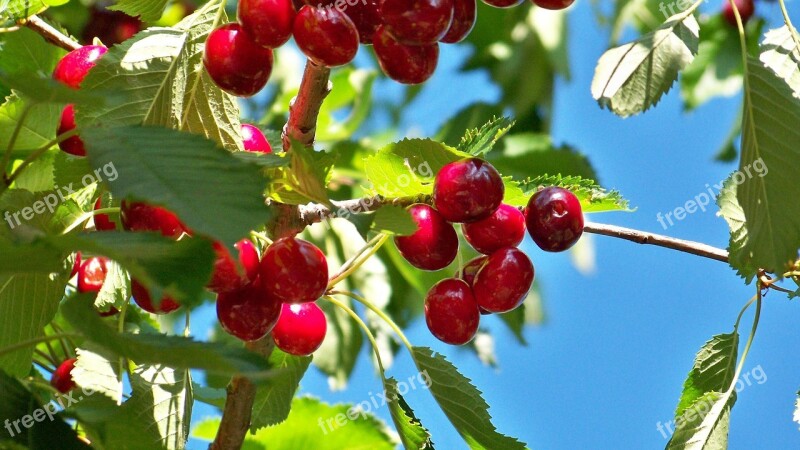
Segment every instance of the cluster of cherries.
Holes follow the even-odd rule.
[[[502,177],[491,164],[475,157],[446,164],[434,180],[433,205],[417,204],[410,206],[409,210],[418,227],[413,235],[395,237],[395,244],[405,259],[416,268],[431,271],[440,270],[450,265],[456,258],[459,250],[459,240],[452,223],[461,223],[464,236],[468,243],[482,255],[470,261],[451,278],[444,279],[431,288],[425,298],[425,316],[428,327],[435,337],[448,344],[463,345],[472,340],[477,332],[481,314],[504,313],[514,310],[523,302],[534,281],[534,268],[529,258],[517,248],[524,237],[526,226],[535,243],[544,250],[553,252],[567,250],[579,239],[583,231],[583,218],[580,202],[574,194],[560,187],[547,187],[532,196],[524,214],[519,209],[503,203],[504,187]]]
[[[220,88],[236,96],[252,96],[266,85],[272,70],[273,58],[272,50],[284,44],[293,36],[297,45],[304,54],[318,65],[334,67],[349,63],[355,58],[359,44],[372,45],[380,66],[388,77],[405,84],[420,84],[431,77],[438,63],[439,43],[458,43],[470,33],[476,22],[476,0],[240,0],[238,6],[238,22],[226,24],[212,31],[207,39],[203,61],[210,76]],[[575,0],[532,0],[536,5],[549,9],[564,9]],[[526,0],[482,0],[491,6],[506,8],[521,4]]]

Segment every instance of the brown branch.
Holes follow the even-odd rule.
[[[289,151],[291,147],[291,139],[296,140],[307,147],[313,145],[315,137],[317,120],[321,106],[331,89],[329,78],[331,70],[327,67],[320,66],[308,60],[306,64],[298,95],[291,101],[288,121],[284,128],[282,138],[284,151]]]
[[[18,23],[27,27],[41,35],[47,41],[68,51],[72,51],[82,47],[81,44],[75,41],[54,28],[36,15],[33,15]]]

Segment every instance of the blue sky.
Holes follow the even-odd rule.
[[[656,425],[670,420],[695,353],[712,335],[731,331],[740,307],[755,293],[724,264],[659,248],[647,247],[595,235],[597,266],[595,273],[586,277],[575,270],[566,254],[544,254],[526,238],[524,248],[534,263],[542,289],[547,316],[546,325],[525,329],[529,347],[520,347],[495,317],[484,322],[495,333],[499,370],[483,366],[470,352],[444,345],[433,338],[420,320],[406,334],[415,345],[429,346],[447,356],[484,393],[499,431],[524,440],[532,449],[662,449],[667,442]],[[598,107],[588,90],[597,60],[607,46],[607,33],[595,25],[588,2],[580,0],[570,15],[570,52],[573,81],[557,83],[553,140],[571,144],[589,156],[604,186],[620,190],[638,210],[633,213],[610,213],[588,216],[588,220],[631,227],[725,247],[729,236],[725,222],[711,211],[693,213],[664,232],[655,215],[670,211],[727,177],[737,166],[712,161],[736,114],[739,98],[716,100],[689,114],[683,114],[678,89],[671,91],[654,110],[625,121]],[[794,353],[800,346],[797,305],[772,292],[766,297],[759,330],[744,371],[752,375],[739,394],[731,419],[730,449],[799,448],[800,432],[791,417],[800,384],[800,360]],[[404,127],[432,135],[444,119],[475,100],[493,100],[498,93],[482,76],[455,77],[453,70],[466,50],[443,45],[441,67],[414,105],[413,121]],[[312,368],[303,380],[302,391],[332,402],[362,402],[381,387],[364,350],[348,390],[331,394],[324,376]],[[432,433],[437,449],[467,448],[426,391],[416,389],[405,398]],[[389,374],[405,380],[416,373],[408,355],[401,352]],[[780,14],[776,3],[760,3],[757,10],[777,22]],[[213,414],[211,409],[198,404],[195,420]],[[214,319],[210,308],[199,316],[200,327]],[[789,12],[796,13],[797,0],[787,1]],[[377,411],[384,420],[391,421],[386,407]],[[749,330],[752,315],[748,313],[741,329]],[[715,10],[719,5],[708,3],[703,10]],[[193,441],[190,448],[205,448],[204,444]]]

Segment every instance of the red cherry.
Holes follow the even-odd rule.
[[[303,53],[317,64],[332,67],[340,66],[352,62],[358,50],[359,38],[355,25],[348,16],[339,10],[332,7],[318,7],[305,5],[298,13],[294,23],[293,34],[296,43]]]
[[[532,0],[535,5],[542,8],[552,10],[561,10],[566,8],[570,6],[575,0]]]
[[[63,394],[68,393],[76,387],[76,384],[72,377],[72,372],[75,366],[77,359],[73,358],[64,361],[58,366],[51,376],[50,383],[56,390]]]
[[[93,218],[96,231],[111,231],[116,230],[116,225],[110,218],[109,214],[95,214]],[[94,210],[98,210],[103,208],[102,203],[102,199],[98,198],[94,206]]]
[[[272,332],[273,339],[277,347],[287,353],[298,356],[308,356],[317,350],[323,342],[327,329],[327,323],[323,311],[313,302],[295,305],[283,304],[279,318]]]
[[[271,296],[277,298],[283,302],[293,304],[311,302],[321,297],[326,292],[328,281],[328,267],[326,258],[322,251],[311,243],[304,240],[289,237],[276,240],[268,247],[261,261],[259,269],[260,279],[266,292]]]
[[[480,269],[484,266],[488,259],[488,256],[483,255],[475,258],[470,261],[461,269],[460,274],[460,278],[464,280],[471,288],[473,284],[475,277]]]
[[[454,12],[454,0],[383,0],[381,7],[381,14],[390,34],[401,43],[408,45],[417,45],[432,44],[442,39],[450,27]]]
[[[103,46],[92,45],[88,45],[79,48],[68,53],[59,61],[55,67],[53,74],[54,79],[74,89],[78,89],[91,68],[94,67],[98,59],[107,52],[107,48]]]
[[[63,109],[57,129],[55,134],[60,135],[76,129],[74,105],[72,104],[67,104]],[[58,143],[60,150],[75,156],[85,156],[86,152],[84,144],[78,135],[74,135]]]
[[[346,7],[342,8],[343,12],[348,15],[356,27],[361,44],[371,45],[373,36],[378,28],[383,22],[380,12],[380,0],[357,0],[353,6],[348,0]]]
[[[269,295],[263,288],[260,283],[257,281],[239,290],[225,293],[219,295],[216,306],[218,320],[225,331],[234,336],[244,341],[250,342],[258,340],[267,335],[273,328],[278,320],[281,310],[281,301]]]
[[[77,274],[82,263],[82,259],[81,252],[76,252],[74,261],[70,274],[69,278],[71,279],[73,277]]]
[[[114,11],[92,6],[88,22],[84,28],[82,35],[82,42],[91,42],[95,36],[105,44],[111,46],[122,42],[132,37],[142,29],[143,23],[138,18],[129,16],[121,11]]]
[[[163,296],[157,307],[153,302],[150,293],[143,285],[136,280],[132,280],[131,287],[134,301],[140,308],[150,313],[162,315],[170,313],[180,308],[180,304],[169,296]]]
[[[525,230],[525,219],[523,214],[515,207],[502,203],[489,217],[475,222],[464,224],[462,229],[466,239],[478,252],[489,255],[503,247],[517,247],[524,238]]]
[[[259,258],[257,250],[251,241],[244,239],[235,244],[235,249],[237,247],[239,263],[244,270],[243,274],[228,250],[222,243],[216,242],[212,245],[216,253],[216,258],[213,269],[211,280],[206,287],[211,291],[217,293],[228,292],[239,289],[255,279],[258,272]]]
[[[754,13],[755,9],[753,0],[734,0],[735,3],[740,15],[743,25],[747,23]],[[727,23],[731,25],[734,28],[738,28],[738,26],[733,8],[728,0],[723,0],[722,14]]]
[[[270,48],[275,48],[279,47],[288,41],[292,34],[292,28],[296,13],[291,0],[239,0],[238,7],[238,19],[242,27],[258,45]]]
[[[244,147],[245,150],[250,152],[263,153],[267,154],[273,152],[270,144],[262,132],[256,127],[249,124],[241,124],[241,131]]]
[[[483,267],[478,272],[473,283],[473,291],[478,304],[487,311],[495,313],[502,313],[510,311],[518,307],[524,300],[533,283],[534,277],[534,268],[529,258],[521,251],[511,246],[497,251],[490,256]]]
[[[210,76],[219,87],[233,95],[246,97],[254,95],[266,85],[272,71],[273,59],[272,50],[260,46],[251,39],[238,23],[230,23],[217,28],[210,33],[206,42],[203,58],[204,65]]]
[[[159,232],[164,236],[176,239],[184,233],[189,233],[188,229],[175,214],[162,207],[148,205],[144,203],[123,201],[121,204],[121,222],[124,229],[129,231],[140,232],[146,232],[148,231]]]
[[[574,245],[582,235],[584,222],[580,201],[573,193],[566,189],[559,187],[548,187],[534,194],[529,201],[526,211],[526,222],[528,231],[536,244],[543,250],[551,252],[565,251]]]
[[[444,43],[456,43],[461,41],[467,37],[473,28],[476,22],[477,9],[476,0],[454,0],[454,14],[452,22],[446,34],[440,41]]]
[[[439,53],[438,43],[415,46],[401,44],[388,33],[386,27],[382,25],[378,28],[373,37],[374,50],[381,68],[386,75],[397,82],[405,84],[419,84],[429,79],[433,74],[437,66]]]
[[[399,251],[408,262],[419,269],[433,271],[442,269],[451,264],[458,254],[458,237],[452,225],[445,220],[434,208],[424,204],[415,204],[408,208],[418,227],[417,231],[409,236],[397,236],[394,240]]]
[[[491,164],[478,158],[468,158],[447,164],[437,174],[434,182],[433,195],[434,204],[445,219],[451,222],[470,222],[480,220],[490,216],[501,204],[504,193],[504,186],[501,176]]]
[[[464,345],[473,339],[477,332],[480,320],[480,315],[477,302],[468,284],[464,280],[449,278],[440,281],[432,287],[426,295],[424,309],[427,326],[433,335],[438,339],[448,344],[455,345]]]
[[[496,8],[510,8],[521,4],[526,0],[482,0],[486,4]]]
[[[78,292],[82,293],[99,292],[105,280],[108,270],[108,259],[104,257],[91,257],[82,262],[78,272],[78,282],[77,286]]]

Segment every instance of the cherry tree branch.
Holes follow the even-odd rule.
[[[47,41],[68,51],[76,50],[82,45],[68,36],[65,35],[47,23],[36,15],[32,15],[23,21],[20,21],[19,23],[36,32],[42,36]]]
[[[291,139],[295,140],[306,146],[313,145],[315,137],[317,120],[321,106],[331,89],[329,78],[331,70],[327,67],[320,66],[308,60],[306,64],[298,95],[291,101],[288,121],[282,133],[283,147],[284,151],[289,151],[291,147]]]

